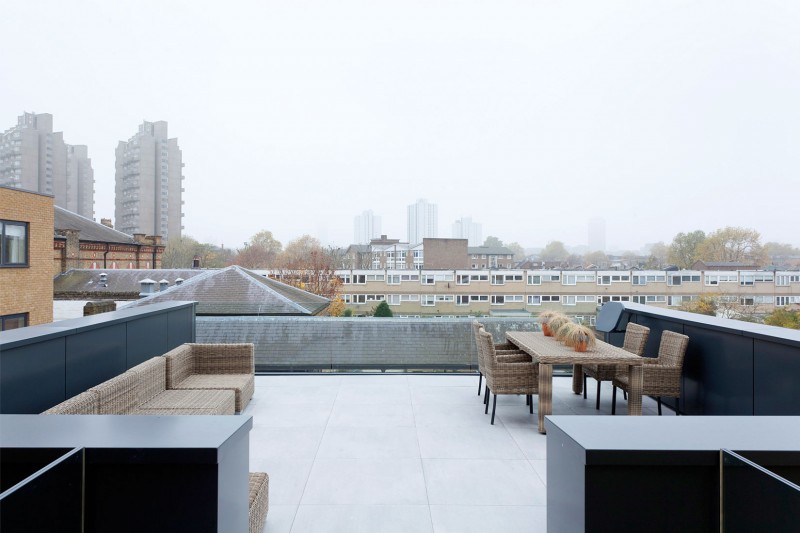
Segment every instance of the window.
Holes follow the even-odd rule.
[[[390,294],[387,299],[387,303],[390,305],[400,305],[401,301],[401,295],[397,294]]]
[[[421,284],[435,284],[435,276],[432,274],[423,274],[421,277]]]
[[[591,274],[564,274],[562,277],[562,285],[574,285],[580,282],[595,282],[595,275]]]
[[[491,284],[494,285],[504,285],[505,281],[505,276],[501,274],[499,275],[492,275],[491,280]]]
[[[751,273],[745,274],[743,273],[740,278],[740,286],[751,286],[758,282],[774,282],[773,273]]]
[[[351,277],[349,273],[345,274],[338,274],[338,276],[343,284],[350,284],[351,282]]]
[[[539,275],[528,275],[527,278],[527,284],[530,285],[541,285],[541,276]]]
[[[504,305],[505,303],[505,296],[503,295],[492,295],[491,298],[491,304],[494,305]]]
[[[800,275],[776,275],[776,285],[781,286],[787,286],[791,283],[800,282]]]
[[[662,295],[636,295],[632,297],[634,303],[644,304],[661,303],[666,303],[666,296]]]
[[[738,281],[738,274],[734,273],[730,274],[705,274],[705,285],[710,286],[718,285],[721,283],[729,283]]]
[[[6,267],[23,266],[28,266],[28,224],[24,222],[20,222],[0,220],[0,266]]]
[[[384,281],[384,274],[369,274],[367,275],[366,276],[366,281]]]
[[[0,316],[0,331],[15,329],[28,326],[28,313],[21,313],[19,314],[15,314]]]
[[[540,305],[543,303],[560,303],[561,299],[560,295],[528,295],[527,300],[527,305]]]
[[[783,306],[795,304],[800,304],[800,296],[775,296],[775,306]]]
[[[388,274],[386,280],[388,285],[399,285],[401,282],[401,275],[397,274]]]
[[[669,296],[669,301],[668,306],[680,306],[684,303],[687,303],[697,299],[697,296]]]
[[[490,300],[489,299],[488,295],[470,295],[470,302],[487,302]]]
[[[469,285],[470,283],[470,277],[472,277],[468,274],[458,274],[456,277],[456,281],[458,285]]]
[[[470,296],[468,295],[457,295],[456,298],[456,305],[469,305],[470,301]]]
[[[366,282],[366,276],[362,274],[362,275],[353,274],[352,277],[352,283],[355,284],[365,284]]]
[[[436,297],[435,295],[423,295],[421,299],[421,305],[424,306],[433,306],[435,305]]]

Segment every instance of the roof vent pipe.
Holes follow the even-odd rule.
[[[155,293],[155,287],[156,283],[153,279],[145,278],[139,282],[140,284],[140,292],[139,297],[145,297]]]
[[[183,283],[184,279],[179,277],[180,278],[176,278],[175,283],[175,285],[181,285]]]

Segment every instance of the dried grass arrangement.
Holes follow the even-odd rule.
[[[550,310],[546,310],[538,314],[537,319],[541,326],[543,332],[545,336],[552,336],[552,331],[549,324],[550,319],[559,314],[558,313]]]
[[[552,334],[554,337],[558,338],[558,332],[561,327],[568,323],[572,323],[571,319],[565,315],[561,313],[556,313],[549,319],[548,324]]]
[[[574,324],[572,328],[564,332],[564,341],[567,346],[571,346],[578,352],[584,352],[592,348],[596,345],[596,338],[592,329],[583,325]]]

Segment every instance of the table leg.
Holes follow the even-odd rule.
[[[575,394],[582,394],[583,390],[583,373],[581,364],[573,364],[573,376],[572,389]]]
[[[642,399],[643,377],[642,365],[629,365],[629,383],[628,406],[628,415],[642,415]]]
[[[538,431],[543,434],[546,433],[544,422],[544,416],[552,414],[552,364],[539,363],[538,388]]]

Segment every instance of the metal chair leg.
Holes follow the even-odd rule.
[[[662,415],[661,402],[661,396],[657,397],[658,411],[658,415],[660,416]]]
[[[530,414],[533,414],[533,408],[532,395],[528,395],[529,399],[529,406]]]
[[[596,410],[599,410],[600,404],[601,380],[597,380],[597,384],[596,405]]]
[[[583,377],[583,398],[586,399],[587,399],[587,391],[586,393],[587,385],[587,376],[584,372]]]
[[[496,404],[497,395],[495,393],[494,395],[492,413],[491,421],[491,425],[495,424],[494,423],[495,416]]]
[[[485,414],[488,414],[488,410],[490,393],[488,386],[485,389],[485,402],[484,400],[485,406]]]
[[[481,392],[482,380],[482,374],[479,370],[479,379],[478,394],[480,397]]]
[[[612,415],[615,415],[616,403],[617,386],[616,388],[614,385],[612,395]]]

